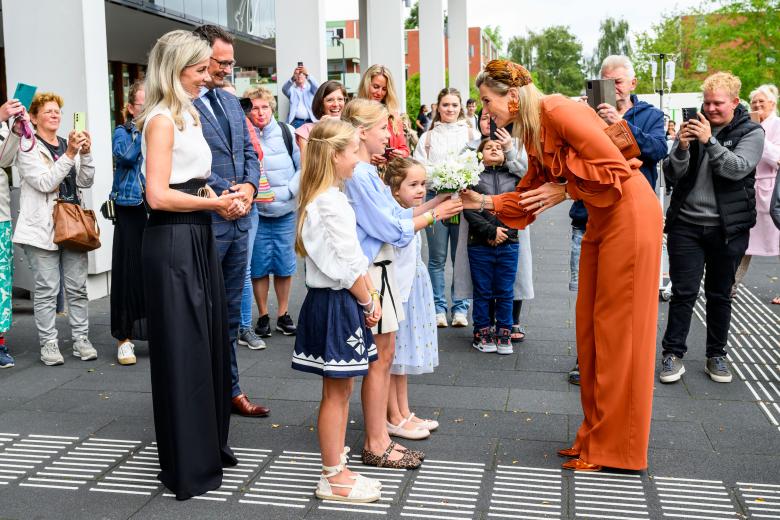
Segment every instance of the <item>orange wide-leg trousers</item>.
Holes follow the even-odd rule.
[[[574,445],[583,461],[608,467],[636,470],[646,469],[650,429],[656,344],[660,259],[662,247],[662,215],[658,201],[646,180],[641,175],[635,174],[624,182],[622,199],[610,207],[600,208],[586,204],[589,214],[587,229],[582,241],[576,314],[576,333],[581,382],[581,397],[584,419],[578,431]]]

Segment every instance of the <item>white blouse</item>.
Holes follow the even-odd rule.
[[[357,237],[355,214],[345,195],[334,186],[316,197],[307,206],[301,236],[307,255],[305,259],[306,269],[306,286],[314,288],[349,289],[358,278],[367,272],[369,261],[363,252]]]
[[[418,232],[413,240],[406,246],[401,248],[395,247],[395,260],[394,262],[396,283],[402,303],[406,303],[409,299],[413,282],[415,277],[417,266],[417,259],[419,247],[420,233]]]
[[[464,119],[451,123],[437,122],[432,129],[421,135],[413,157],[423,163],[428,171],[435,165],[443,162],[450,156],[460,154],[468,145],[470,141],[479,137],[479,132],[474,129]]]
[[[193,116],[186,110],[182,111],[185,124],[184,130],[179,130],[176,126],[169,108],[159,105],[150,112],[146,119],[142,134],[142,154],[145,158],[147,154],[147,145],[145,136],[148,125],[152,118],[158,115],[163,115],[174,123],[174,137],[173,152],[169,184],[179,184],[194,179],[206,179],[210,176],[212,159],[211,150],[203,135],[201,124],[196,126]],[[142,172],[146,177],[146,161],[142,162]]]

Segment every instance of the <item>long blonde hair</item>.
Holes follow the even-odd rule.
[[[386,66],[375,64],[368,68],[363,75],[358,89],[357,98],[362,99],[371,99],[369,89],[372,79],[378,75],[384,75],[386,82],[387,94],[381,103],[387,108],[389,115],[393,116],[393,129],[394,133],[399,133],[399,124],[403,124],[399,121],[400,105],[390,70]]]
[[[342,112],[341,118],[356,128],[363,127],[361,128],[370,129],[388,119],[388,109],[383,105],[376,101],[368,99],[357,98],[349,102],[344,108]]]
[[[174,123],[179,130],[185,129],[183,114],[187,110],[192,116],[197,126],[199,122],[199,117],[190,97],[181,84],[180,76],[184,69],[210,58],[212,51],[207,42],[189,31],[183,30],[173,30],[160,37],[150,53],[144,87],[146,97],[143,111],[136,119],[137,127],[142,130],[148,116],[158,105],[163,105],[171,111]]]
[[[306,208],[316,197],[335,185],[338,179],[336,172],[334,157],[336,153],[343,152],[350,144],[354,143],[356,130],[349,122],[328,118],[314,125],[309,136],[305,155],[304,153],[300,183],[300,191],[298,195],[295,251],[301,256],[308,256],[302,238],[302,230],[306,215]]]
[[[432,125],[440,121],[441,121],[440,108],[441,101],[444,97],[449,96],[453,96],[458,98],[459,103],[461,107],[458,116],[457,121],[465,120],[466,118],[463,105],[462,98],[460,91],[455,88],[449,87],[441,90],[438,95],[437,100],[437,109],[432,119]]]
[[[518,111],[513,122],[513,136],[518,138],[529,149],[533,150],[541,162],[542,158],[541,135],[541,102],[544,95],[532,82],[521,86],[517,85],[517,72],[509,70],[505,74],[486,68],[477,77],[475,82],[478,89],[483,84],[495,93],[503,97],[507,96],[511,88],[518,93]],[[520,67],[513,63],[507,62],[511,66]]]

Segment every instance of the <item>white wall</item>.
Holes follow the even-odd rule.
[[[469,50],[467,16],[466,17],[467,0],[448,0],[448,52],[449,87],[459,89],[464,107],[469,95],[470,80],[469,75]]]
[[[399,109],[401,113],[406,112],[406,88],[404,42],[405,37],[403,4],[398,0],[367,0],[366,11],[359,14],[362,18],[365,14],[367,31],[369,35],[368,48],[368,54],[365,63],[361,54],[361,71],[365,72],[372,64],[381,64],[389,69],[393,77],[395,89],[399,100]]]
[[[65,136],[72,130],[73,112],[86,112],[88,129],[92,138],[92,153],[96,170],[94,186],[82,193],[85,207],[95,209],[100,220],[102,248],[89,254],[89,298],[102,297],[108,293],[108,272],[111,268],[111,257],[113,226],[102,218],[97,210],[109,194],[113,178],[112,164],[108,66],[106,34],[105,7],[103,0],[36,0],[33,7],[37,13],[45,13],[45,18],[52,22],[31,31],[29,23],[32,3],[15,0],[2,0],[2,11],[7,83],[8,91],[13,94],[17,81],[37,86],[39,92],[52,91],[62,96],[64,100],[62,123],[59,134]],[[13,183],[18,187],[18,176]]]
[[[420,79],[421,90],[420,95],[420,103],[429,105],[436,102],[438,93],[445,85],[445,71],[443,25],[444,18],[443,13],[443,0],[420,0],[418,13],[419,17]],[[468,55],[463,56],[467,59]]]

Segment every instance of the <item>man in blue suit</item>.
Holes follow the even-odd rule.
[[[208,183],[217,194],[227,191],[240,192],[247,212],[237,218],[218,212],[213,213],[213,228],[222,267],[228,310],[231,345],[232,411],[245,416],[267,416],[270,411],[267,407],[252,404],[240,388],[236,354],[236,341],[240,319],[240,308],[247,263],[248,233],[251,227],[252,205],[259,181],[260,167],[257,155],[251,143],[243,111],[237,98],[222,89],[225,84],[225,76],[230,73],[234,64],[233,37],[228,33],[215,25],[203,25],[193,32],[208,42],[212,49],[209,70],[210,80],[194,103],[200,115],[204,137],[210,146],[212,154],[212,169]]]

